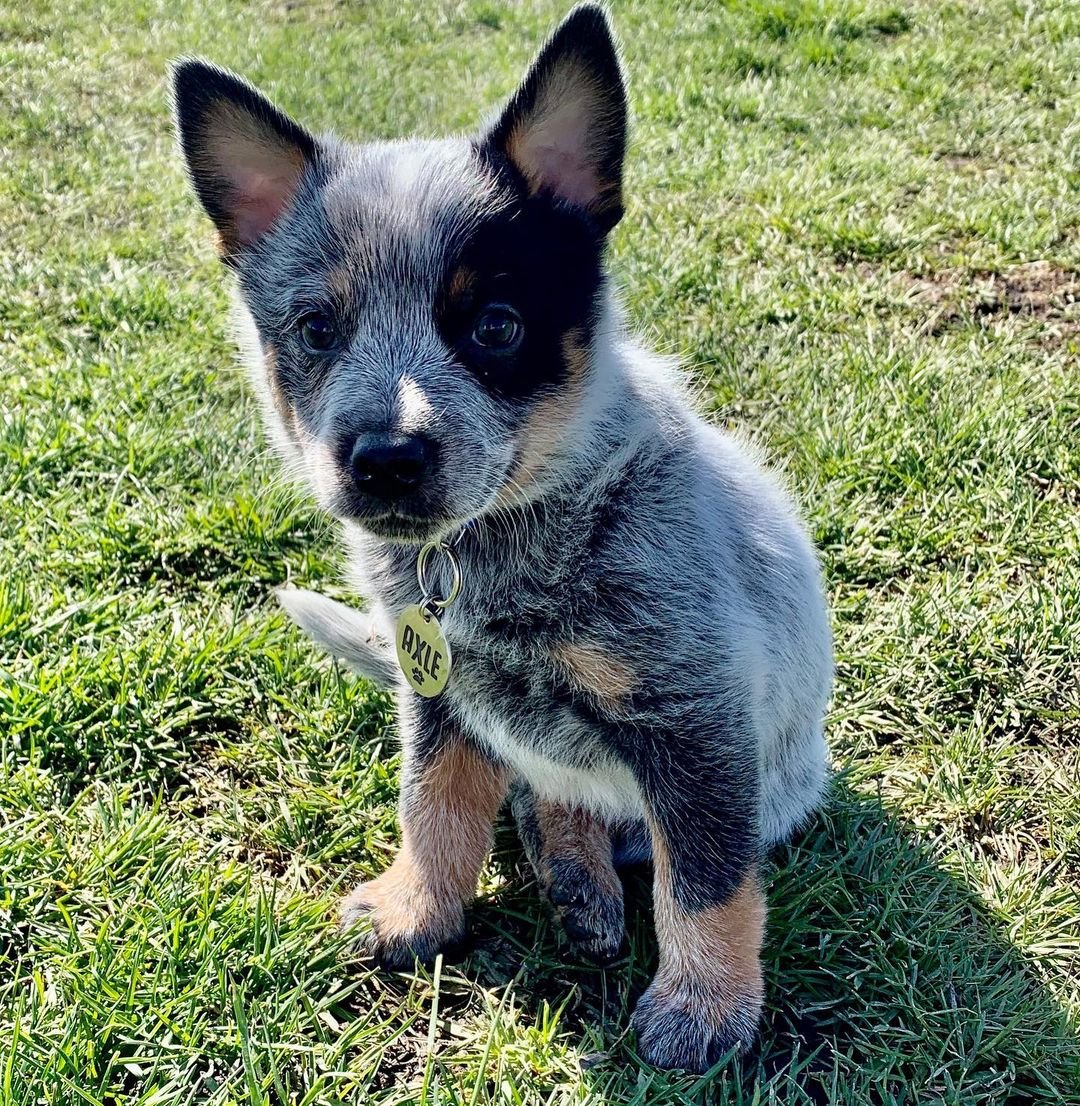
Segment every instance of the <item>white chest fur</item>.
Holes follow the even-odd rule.
[[[539,798],[583,808],[610,821],[640,819],[644,813],[640,792],[629,768],[610,755],[599,753],[592,755],[585,764],[573,765],[558,762],[540,752],[544,736],[512,732],[506,720],[496,709],[450,692],[448,696],[451,707],[468,730],[486,743],[493,754],[526,779]]]

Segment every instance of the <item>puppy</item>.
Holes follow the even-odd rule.
[[[387,966],[406,967],[459,939],[498,812],[508,796],[541,886],[581,951],[601,960],[617,955],[624,934],[620,864],[652,859],[659,965],[633,1016],[640,1054],[654,1065],[704,1071],[727,1051],[752,1041],[764,1000],[760,957],[766,909],[758,869],[763,852],[803,822],[819,803],[827,771],[822,721],[832,677],[830,636],[817,557],[788,497],[747,448],[693,413],[670,366],[630,338],[605,279],[605,241],[622,216],[627,107],[622,71],[605,12],[586,3],[558,27],[501,113],[475,137],[354,144],[310,134],[241,79],[201,60],[183,59],[173,69],[176,124],[194,190],[217,228],[221,258],[235,276],[240,336],[275,444],[298,468],[324,509],[341,521],[354,583],[367,600],[366,614],[302,590],[281,593],[287,611],[313,637],[365,675],[397,689],[402,741],[401,848],[389,870],[345,899],[343,922],[367,919],[371,954]]]

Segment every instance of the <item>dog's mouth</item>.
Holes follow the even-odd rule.
[[[339,486],[329,502],[323,505],[330,513],[341,521],[354,526],[382,540],[405,544],[421,544],[438,538],[454,525],[454,519],[445,517],[445,513],[437,509],[436,505],[417,501],[388,504],[361,495],[351,486]]]
[[[461,526],[460,520],[441,517],[415,516],[399,511],[390,511],[381,514],[357,513],[351,515],[349,521],[379,539],[401,544],[420,545],[446,537]]]
[[[450,502],[435,489],[403,498],[400,502],[379,501],[362,495],[351,485],[338,486],[327,508],[335,517],[381,540],[405,545],[419,545],[451,538],[469,521],[505,505],[501,500],[502,483],[498,483],[496,492],[477,497],[477,502]]]

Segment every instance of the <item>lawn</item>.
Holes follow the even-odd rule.
[[[396,746],[390,702],[319,655],[278,614],[270,589],[288,580],[343,595],[333,526],[287,484],[264,444],[226,329],[227,283],[172,146],[165,62],[198,51],[251,77],[304,122],[360,138],[468,128],[508,92],[564,3],[259,2],[27,0],[0,8],[0,1103],[8,1104],[634,1104],[716,1103],[997,1104],[1080,1102],[1080,308],[1080,4],[962,0],[768,0],[613,3],[631,77],[635,122],[628,216],[615,235],[613,260],[633,321],[654,345],[683,356],[710,417],[752,433],[788,473],[824,555],[837,641],[838,682],[828,731],[837,772],[831,808],[769,867],[768,1007],[759,1049],[700,1080],[643,1067],[624,1028],[653,960],[644,881],[635,883],[628,955],[605,972],[576,963],[541,907],[511,830],[502,830],[473,917],[468,957],[400,976],[373,973],[351,957],[332,927],[333,901],[346,886],[385,867],[395,843]]]

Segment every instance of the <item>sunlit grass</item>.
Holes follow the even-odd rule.
[[[631,910],[629,955],[605,974],[575,963],[539,906],[511,832],[501,832],[463,962],[399,977],[367,972],[338,942],[329,916],[341,887],[384,866],[394,847],[395,745],[389,703],[320,659],[275,611],[270,589],[286,580],[339,587],[332,527],[286,488],[264,445],[225,330],[226,284],[172,148],[164,76],[168,57],[201,52],[248,75],[308,124],[360,137],[467,128],[509,90],[562,5],[474,3],[84,3],[35,1],[0,11],[0,1103],[20,1104],[433,1103],[1044,1103],[1080,1101],[1080,374],[1079,5],[798,0],[613,4],[632,80],[635,121],[628,216],[616,234],[614,261],[633,322],[658,348],[682,354],[711,417],[755,434],[787,472],[823,550],[837,633],[839,680],[829,734],[840,776],[832,809],[771,869],[767,1013],[759,1051],[701,1081],[642,1067],[624,1027],[653,962],[647,910]]]

